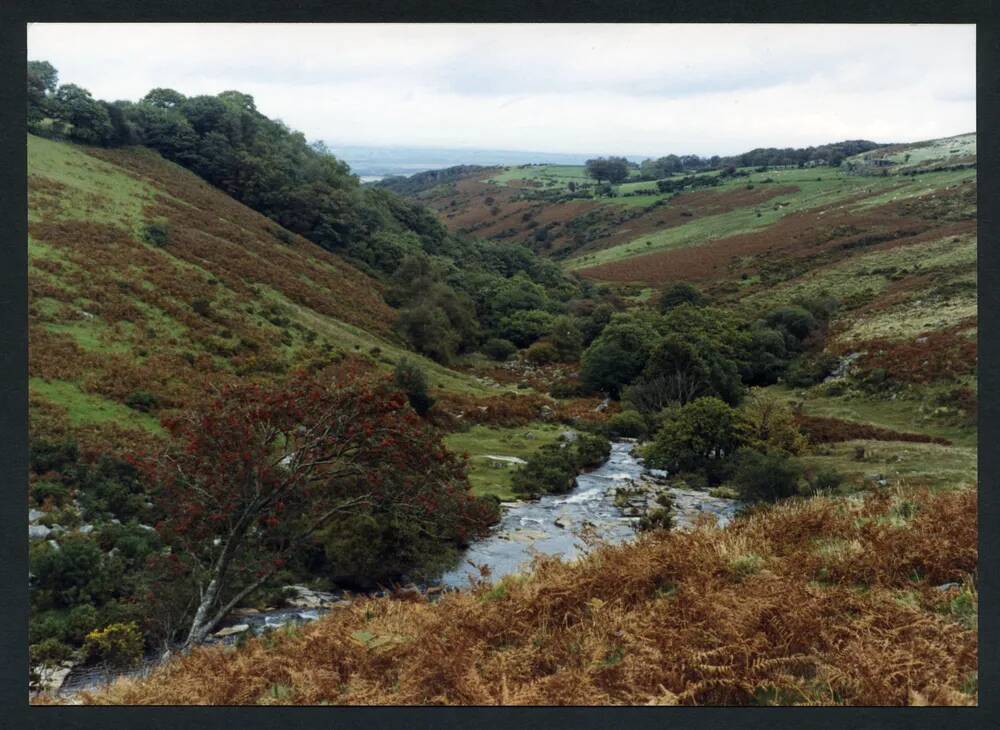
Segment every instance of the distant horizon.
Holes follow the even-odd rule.
[[[323,24],[33,23],[28,26],[28,59],[51,61],[63,82],[77,83],[104,100],[138,99],[155,87],[173,88],[186,95],[216,94],[233,88],[253,96],[260,113],[283,121],[312,140],[338,139],[341,146],[488,150],[558,154],[648,156],[663,154],[733,155],[760,147],[809,147],[852,138],[905,143],[952,136],[954,130],[975,127],[975,25],[888,24]]]
[[[760,145],[745,148],[733,153],[701,153],[675,150],[650,153],[623,152],[619,151],[601,152],[564,152],[537,149],[459,146],[388,144],[339,143],[328,140],[318,140],[332,150],[336,148],[355,150],[361,149],[437,152],[458,152],[465,151],[483,153],[494,153],[527,155],[534,154],[571,157],[618,156],[637,161],[645,159],[655,159],[673,154],[679,156],[695,154],[703,158],[709,158],[717,154],[721,157],[735,156],[758,149],[776,149],[816,147],[852,140],[864,140],[878,143],[881,147],[902,144],[911,144],[976,134],[977,130],[970,130],[928,138],[888,140],[867,139],[857,136],[840,139],[833,139],[808,145],[786,145],[782,144]]]

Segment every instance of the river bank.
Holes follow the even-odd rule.
[[[613,441],[610,456],[600,467],[579,475],[573,490],[564,495],[547,495],[533,501],[502,502],[503,515],[487,537],[470,545],[458,566],[421,586],[411,584],[395,591],[435,599],[443,593],[468,587],[470,582],[486,577],[494,581],[527,568],[535,555],[555,555],[570,561],[580,557],[589,546],[599,542],[618,543],[634,538],[641,517],[657,508],[660,495],[668,495],[673,505],[674,529],[687,529],[709,514],[720,524],[726,524],[740,508],[738,501],[711,496],[706,492],[673,486],[663,471],[646,469],[635,452],[634,440]],[[249,635],[258,635],[285,625],[313,621],[333,610],[350,606],[355,595],[347,591],[319,591],[303,586],[288,586],[287,606],[270,610],[240,609],[232,612],[206,643],[232,645]],[[56,692],[66,700],[78,692],[94,690],[122,675],[142,676],[162,661],[158,656],[149,656],[139,668],[124,673],[98,667],[75,667],[62,674]],[[384,590],[364,595],[386,595],[391,592]]]

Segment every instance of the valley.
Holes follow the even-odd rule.
[[[106,111],[106,128],[60,104],[51,82],[28,136],[31,645],[36,703],[61,702],[56,679],[75,667],[123,669],[168,648],[177,654],[144,679],[124,679],[70,701],[103,704],[972,704],[977,696],[977,267],[976,134],[902,145],[853,141],[800,150],[756,150],[732,157],[621,160],[621,179],[600,178],[593,164],[462,165],[366,184],[330,151],[259,112],[248,94],[191,96],[156,88],[138,103],[87,101]],[[290,610],[300,590],[354,596],[312,623],[231,638],[236,617]],[[457,589],[431,595],[408,584]]]

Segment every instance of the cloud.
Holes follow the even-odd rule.
[[[343,144],[455,147],[637,154],[687,153],[730,154],[758,146],[799,146],[853,137],[902,142],[959,133],[975,129],[975,26],[883,25],[594,25],[314,24],[292,25],[228,24],[34,24],[29,27],[29,58],[51,60],[63,79],[87,87],[98,97],[137,99],[156,86],[169,86],[189,95],[237,88],[253,95],[260,110],[304,132],[308,137]]]

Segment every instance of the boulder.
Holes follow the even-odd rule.
[[[28,517],[30,523],[36,522],[43,517],[46,513],[40,510],[34,509],[29,509]]]
[[[242,623],[221,629],[213,634],[216,637],[221,638],[246,632],[250,629],[249,624]]]
[[[286,601],[290,607],[309,609],[322,607],[336,600],[334,595],[329,593],[314,590],[302,585],[285,586],[284,593],[290,594]]]
[[[50,528],[43,525],[30,525],[28,529],[28,535],[30,540],[37,540],[46,539],[51,532],[52,532]]]

